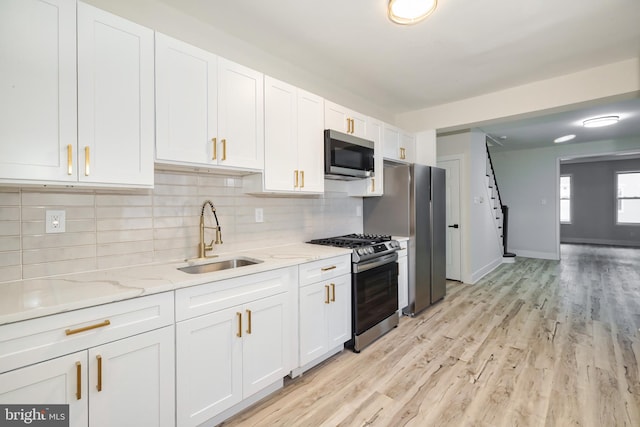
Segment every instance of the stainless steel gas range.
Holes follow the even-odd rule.
[[[390,236],[382,235],[349,234],[330,238],[311,240],[309,243],[349,248],[353,249],[352,256],[352,332],[353,336],[350,344],[355,352],[359,352],[368,345],[398,325],[398,258],[397,251],[400,247],[399,242],[392,240]]]

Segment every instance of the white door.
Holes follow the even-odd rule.
[[[289,354],[290,356],[291,329],[289,299],[287,292],[245,304],[243,308],[243,315],[246,319],[243,324],[243,399],[252,395],[287,375],[290,371]]]
[[[323,137],[324,123],[324,111],[323,98],[300,89],[298,89],[297,104],[297,131],[298,157],[297,161],[299,170],[304,174],[300,177],[300,190],[304,192],[313,192],[320,193],[324,192],[324,141]]]
[[[217,99],[217,66],[218,57],[213,54],[157,32],[155,36],[156,68],[156,156],[159,161],[217,164],[217,153],[214,153],[214,145],[217,141],[218,124]]]
[[[0,8],[0,178],[11,179],[77,181],[77,166],[75,160],[77,135],[76,84],[76,0],[1,0]]]
[[[79,180],[87,182],[142,185],[153,186],[154,113],[154,39],[152,30],[80,2],[78,6],[78,146]]]
[[[351,339],[352,314],[351,289],[351,275],[344,275],[335,278],[329,283],[330,289],[330,303],[328,307],[328,314],[327,318],[328,324],[328,348],[332,349],[343,344],[347,341]]]
[[[446,278],[461,281],[461,241],[460,218],[460,160],[456,160],[438,161],[437,166],[446,170],[446,207],[447,229],[446,235],[447,241],[446,245],[447,249],[446,256]]]
[[[175,425],[175,358],[174,329],[172,325],[163,328],[89,349],[89,426],[94,427],[129,426],[170,427]]]
[[[77,353],[64,356],[16,370],[0,375],[0,401],[4,404],[69,404],[70,427],[83,427],[88,425],[88,402],[87,377],[87,351],[82,351]]]
[[[176,354],[177,426],[196,426],[238,403],[242,400],[242,336],[244,332],[241,326],[245,326],[241,305],[176,323]]]
[[[330,290],[327,283],[319,282],[300,288],[300,297],[299,307],[300,315],[299,319],[300,325],[300,365],[303,366],[324,354],[329,350],[327,346],[327,307],[330,303]]]

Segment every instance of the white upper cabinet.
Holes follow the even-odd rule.
[[[178,40],[156,33],[156,158],[159,163],[188,164],[248,169],[263,169],[264,145],[263,75],[255,71]]]
[[[63,183],[76,182],[99,185],[132,186],[153,186],[154,97],[153,31],[82,3],[77,3],[72,0],[7,0],[0,3],[0,24],[3,34],[0,40],[0,62],[6,65],[3,69],[3,84],[0,88],[0,110],[3,122],[0,128],[0,180],[17,183]]]
[[[265,75],[265,155],[264,190],[277,192],[320,193],[324,191],[324,182],[323,99],[317,96]]]
[[[387,124],[384,124],[383,129],[383,136],[384,158],[393,161],[411,163],[415,161],[415,136],[407,133],[397,128]]]
[[[367,133],[367,118],[363,115],[340,105],[325,100],[325,127],[331,129],[365,138]]]
[[[154,105],[154,54],[152,30],[83,3],[78,3],[78,148],[79,180],[84,182],[122,184],[153,185]]]
[[[380,196],[383,194],[384,160],[383,145],[382,141],[383,133],[383,122],[369,117],[367,120],[367,132],[366,139],[374,141],[374,177],[361,180],[354,180],[349,183],[349,196],[355,196],[365,197]]]
[[[76,66],[76,0],[1,0],[0,5],[0,62],[2,69],[2,78],[0,84],[0,180],[77,181],[77,164],[73,159],[68,163],[68,145],[71,150],[71,157],[75,154],[77,141]]]

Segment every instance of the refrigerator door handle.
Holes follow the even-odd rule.
[[[452,225],[448,225],[449,228],[453,228],[457,229],[459,228],[459,224],[454,224]]]

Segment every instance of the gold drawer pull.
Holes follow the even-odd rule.
[[[217,138],[213,137],[215,138],[212,138],[213,150],[212,160],[216,160],[217,156]]]
[[[329,271],[337,268],[334,264],[333,266],[327,267],[325,267],[321,268],[321,271],[326,272],[324,271]]]
[[[301,183],[300,188],[304,188],[304,171],[300,171],[301,177]]]
[[[226,139],[222,139],[223,149],[222,159],[221,160],[225,161],[226,159]]]
[[[332,294],[331,301],[334,302],[335,302],[335,285],[336,284],[332,283],[329,285],[331,286]]]
[[[106,320],[100,323],[88,326],[75,329],[66,329],[65,332],[66,335],[70,335],[75,334],[102,327],[110,325],[110,320]]]
[[[97,385],[96,387],[98,392],[102,392],[102,357],[99,355],[96,356],[97,362]]]
[[[371,191],[372,193],[375,192],[375,178],[371,178]]]
[[[251,310],[246,310],[248,319],[248,323],[247,334],[251,334],[252,332],[252,327],[251,314],[252,314]]]
[[[326,293],[325,305],[330,303],[330,289],[328,285],[325,285]]]
[[[73,148],[71,144],[70,143],[67,147],[67,153],[68,169],[67,171],[68,175],[72,175],[73,171],[73,157],[72,159]]]
[[[80,362],[76,362],[76,371],[77,379],[76,388],[77,388],[76,392],[76,396],[77,400],[81,400],[82,393],[81,391],[82,387],[81,385],[82,381],[81,374],[81,364]]]
[[[90,174],[90,148],[89,146],[85,146],[85,176],[89,176]]]
[[[238,318],[238,331],[236,334],[237,337],[242,337],[242,313],[238,312],[236,314]]]
[[[298,170],[296,170],[295,169],[294,174],[295,179],[294,188],[297,188],[299,184],[299,174]]]

